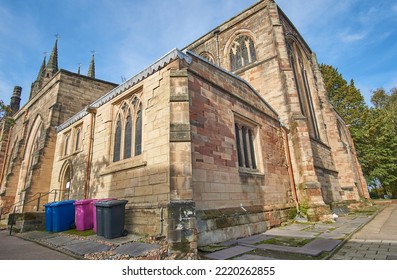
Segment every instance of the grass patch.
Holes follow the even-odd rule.
[[[303,238],[280,237],[279,237],[275,237],[270,239],[261,241],[262,242],[255,243],[255,245],[265,244],[269,244],[285,246],[294,247],[301,247],[307,244],[313,240],[314,238],[309,239]]]
[[[200,251],[204,253],[210,253],[225,249],[229,248],[228,246],[216,245],[207,245],[209,246],[204,246],[199,248],[199,252]]]
[[[94,233],[93,229],[83,231],[79,231],[75,229],[69,229],[71,230],[64,231],[64,233],[73,235],[82,236],[88,236],[95,235],[95,231]]]
[[[278,251],[266,250],[257,249],[252,251],[248,254],[272,258],[280,260],[321,260],[328,256],[329,254],[330,253],[324,252],[317,257],[306,255],[293,253],[281,252]]]
[[[360,214],[371,215],[376,213],[381,207],[377,205],[373,206],[369,206],[369,207],[355,209],[350,212],[353,214]]]

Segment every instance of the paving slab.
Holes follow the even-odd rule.
[[[348,225],[344,225],[334,230],[333,233],[349,234],[351,233],[359,227],[356,226]]]
[[[397,255],[388,255],[386,258],[386,260],[397,260]]]
[[[45,241],[46,242],[52,245],[57,246],[61,246],[69,244],[80,243],[81,241],[82,240],[78,240],[65,236],[54,236],[56,237],[46,238]]]
[[[258,234],[256,235],[251,236],[244,238],[242,238],[237,240],[238,244],[248,244],[252,245],[262,241],[274,238],[274,236],[270,236],[266,234]]]
[[[273,258],[262,256],[247,254],[245,254],[243,255],[233,259],[234,260],[275,260],[277,259]]]
[[[132,242],[134,243],[125,244],[120,246],[115,249],[115,252],[119,254],[128,255],[132,257],[135,257],[140,256],[147,252],[160,248],[160,246],[156,244],[152,244],[137,242]]]
[[[214,252],[206,255],[204,256],[209,259],[220,260],[224,260],[232,258],[249,252],[254,250],[256,248],[244,246],[238,246],[240,245],[233,247]]]
[[[32,231],[28,232],[22,233],[16,235],[26,239],[37,240],[54,237],[57,235],[54,236],[53,233],[51,233],[43,231]]]
[[[360,223],[362,224],[368,222],[370,219],[370,217],[358,217],[354,219],[354,222]]]
[[[303,246],[302,247],[302,248],[309,249],[325,251],[329,252],[336,248],[341,242],[341,240],[340,240],[339,240],[318,238],[314,240]]]
[[[300,254],[312,256],[319,256],[322,252],[322,250],[316,249],[308,249],[301,247],[294,247],[286,246],[271,244],[262,244],[262,245],[255,246],[260,249],[266,250],[270,250],[282,252]]]
[[[328,232],[330,233],[325,232],[327,233],[323,233],[319,235],[318,236],[318,237],[326,239],[341,239],[346,237],[346,234],[340,233]]]
[[[101,252],[110,250],[112,246],[105,245],[97,242],[86,240],[75,240],[81,242],[75,242],[71,244],[67,244],[63,246],[62,247],[78,255],[83,256],[86,254]]]
[[[233,246],[238,245],[238,241],[236,240],[230,240],[226,241],[219,243],[219,245],[224,246],[230,247]]]
[[[317,236],[319,234],[317,233],[310,232],[304,231],[295,231],[283,230],[276,228],[275,228],[267,231],[266,230],[266,235],[275,236],[295,237],[300,238],[313,238]]]
[[[143,237],[138,235],[132,234],[127,234],[129,235],[114,238],[110,239],[108,239],[102,236],[94,235],[88,236],[87,239],[95,241],[103,241],[114,244],[115,245],[121,245],[132,242],[135,242],[141,239]]]
[[[292,224],[284,226],[279,228],[281,230],[287,230],[298,231],[313,227],[313,225],[311,224],[301,224],[297,223],[299,224]]]
[[[330,224],[315,224],[314,227],[315,230],[328,231],[332,231],[336,229],[337,228],[336,224],[332,223]]]

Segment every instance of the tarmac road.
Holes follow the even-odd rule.
[[[22,239],[15,236],[10,236],[8,230],[0,230],[0,260],[75,260],[75,258],[57,251],[51,249],[33,242]]]

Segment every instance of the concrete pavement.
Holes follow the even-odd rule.
[[[397,203],[395,204],[390,204],[371,221],[360,230],[353,235],[337,252],[333,255],[331,259],[336,260],[397,260]]]
[[[135,258],[145,255],[149,258],[158,259],[160,254],[161,246],[157,244],[152,244],[148,242],[141,242],[142,236],[131,234],[124,236],[111,239],[105,239],[104,237],[95,235],[84,236],[60,232],[33,231],[15,234],[15,236],[9,236],[7,231],[2,230],[0,237],[0,259],[29,259],[30,256],[25,254],[25,251],[30,249],[24,245],[30,244],[41,247],[42,251],[46,253],[41,256],[35,254],[31,259],[36,258],[50,260],[59,258],[63,255],[65,259],[86,259],[95,260],[110,259],[115,260]],[[57,251],[62,253],[61,256],[51,255],[51,251],[55,252]],[[7,244],[11,240],[14,242]],[[3,251],[3,243],[5,248]]]
[[[0,260],[75,260],[75,258],[71,256],[38,244],[34,242],[32,242],[19,238],[15,236],[10,236],[8,231],[4,230],[0,230]]]

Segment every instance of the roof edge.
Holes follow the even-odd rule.
[[[192,57],[175,48],[169,52],[142,71],[129,79],[95,101],[70,118],[62,124],[56,127],[57,133],[67,128],[84,117],[88,114],[87,108],[98,108],[111,100],[146,78],[155,72],[163,68],[173,61],[177,59],[185,60],[189,65],[192,61]]]

